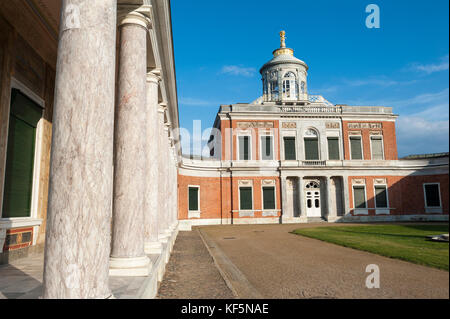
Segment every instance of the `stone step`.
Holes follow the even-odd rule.
[[[308,223],[319,223],[326,222],[325,218],[323,217],[308,217],[307,219]]]

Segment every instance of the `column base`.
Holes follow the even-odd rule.
[[[330,223],[338,221],[340,218],[341,217],[335,216],[328,216],[327,218],[327,222],[331,222]]]
[[[110,257],[110,276],[123,276],[127,277],[128,276],[134,277],[149,276],[149,270],[151,265],[150,260],[146,255],[141,257],[132,257],[126,258],[114,257]]]
[[[146,254],[160,254],[162,251],[162,244],[160,241],[156,241],[154,242],[149,242],[145,243],[144,249]]]

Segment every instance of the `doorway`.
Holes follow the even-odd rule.
[[[320,180],[314,180],[312,181],[305,181],[305,185],[306,209],[306,213],[307,217],[322,217],[321,208],[321,199]]]

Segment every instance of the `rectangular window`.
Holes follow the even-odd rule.
[[[250,144],[250,136],[239,136],[239,160],[250,160],[251,155]]]
[[[366,203],[365,191],[365,187],[363,186],[353,186],[354,198],[354,202],[355,208],[363,208],[361,209],[367,208]]]
[[[39,121],[42,116],[42,108],[18,90],[13,89],[11,95],[11,104],[9,120],[9,124],[5,178],[2,217],[4,218],[31,217],[31,208],[33,177],[35,154],[36,129]]]
[[[275,187],[271,186],[266,186],[268,187],[263,187],[263,210],[272,210],[276,208],[275,201]]]
[[[375,207],[378,208],[388,208],[387,188],[385,185],[376,185],[375,188]]]
[[[362,160],[363,158],[362,154],[362,150],[361,137],[359,136],[357,137],[353,136],[351,137],[350,137],[351,157],[352,160]]]
[[[272,136],[261,136],[261,159],[264,160],[273,160],[274,158],[273,154],[272,139],[273,141]]]
[[[295,138],[296,137],[284,137],[284,146],[285,160],[296,160]]]
[[[305,147],[305,160],[319,160],[318,140],[317,138],[306,138],[304,139]]]
[[[372,136],[371,139],[371,143],[372,159],[375,160],[382,160],[384,159],[383,150],[383,141],[381,136]]]
[[[328,146],[329,160],[338,160],[340,159],[339,150],[339,138],[337,137],[328,137]]]
[[[239,188],[240,196],[240,210],[251,210],[253,209],[252,194],[252,187],[241,187]]]
[[[441,207],[439,184],[425,184],[424,186],[426,203],[426,207]]]
[[[189,187],[188,191],[189,193],[188,197],[188,201],[189,211],[199,211],[199,187]]]

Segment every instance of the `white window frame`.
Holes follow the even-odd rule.
[[[341,139],[339,135],[335,136],[336,135],[328,135],[327,134],[326,139],[327,144],[326,142],[327,159],[330,161],[338,161],[342,160],[341,147]],[[331,138],[337,138],[338,140],[338,149],[339,159],[335,160],[336,159],[331,160],[330,157],[329,148],[328,139]]]
[[[244,133],[246,134],[238,134],[237,137],[237,153],[238,155],[237,160],[240,161],[249,161],[253,160],[253,156],[252,147],[253,149],[252,140],[252,134],[248,133]],[[240,137],[245,137],[245,136],[249,137],[249,158],[248,160],[240,159]]]
[[[261,210],[264,212],[270,212],[275,211],[278,209],[277,202],[277,195],[276,184],[272,185],[261,185]],[[275,208],[273,209],[264,209],[264,197],[263,188],[266,187],[273,187],[274,189],[274,198]]]
[[[356,215],[368,215],[368,210],[367,191],[366,185],[353,184],[352,187],[353,206],[353,209]],[[356,205],[354,191],[355,187],[364,187],[364,199],[366,206],[365,208],[356,208]]]
[[[349,137],[349,141],[350,159],[353,160],[364,160],[364,153],[363,140],[362,135],[350,135]],[[352,150],[351,141],[352,137],[359,137],[361,142],[360,145],[362,157],[361,159],[353,159],[352,156]]]
[[[201,189],[200,185],[188,185],[188,195],[187,193],[188,201],[188,207],[187,205],[188,211],[188,218],[200,218],[201,210],[201,204],[200,200],[201,198],[200,193]],[[198,190],[197,196],[198,198],[198,210],[194,211],[189,209],[190,205],[189,200],[189,189],[192,188],[197,188]]]
[[[390,214],[390,209],[389,194],[389,190],[388,185],[384,183],[380,184],[376,184],[374,183],[373,187],[374,201],[376,213],[376,215],[382,215]],[[384,186],[386,190],[386,195],[387,207],[377,207],[376,194],[376,187],[378,186]]]
[[[322,159],[321,139],[321,134],[320,136],[319,130],[314,127],[308,127],[303,133],[302,144],[303,142],[303,160],[306,161],[321,161]],[[309,131],[307,130],[311,130],[315,131],[317,140],[318,142],[318,159],[316,160],[306,160],[306,146],[305,139],[314,139],[314,137],[310,137],[305,135],[306,131]]]
[[[274,161],[275,159],[275,154],[274,135],[272,134],[260,134],[259,139],[259,155],[260,161]],[[263,159],[262,148],[262,138],[265,137],[270,137],[271,139],[271,151],[272,158],[270,159]]]
[[[280,158],[282,158],[282,160],[286,161],[285,154],[285,147],[284,138],[287,137],[293,137],[295,141],[294,145],[296,158],[295,160],[288,160],[291,161],[298,161],[299,155],[298,148],[298,144],[297,131],[295,130],[284,130],[282,131],[281,142],[281,149],[282,155],[280,155]]]
[[[424,203],[426,213],[442,213],[442,200],[440,184],[439,182],[433,182],[429,183],[423,183]],[[438,185],[438,190],[439,200],[440,206],[428,206],[427,203],[427,198],[425,186],[427,185]]]
[[[384,139],[382,135],[370,135],[370,147],[371,159],[374,160],[373,158],[372,145],[372,141],[374,137],[378,139],[381,139],[382,147],[382,159],[376,159],[379,160],[384,160],[385,158],[384,141]]]
[[[242,185],[238,187],[239,192],[238,192],[239,210],[239,211],[248,212],[253,212],[254,210],[254,190],[253,185],[246,186]],[[240,192],[241,188],[249,188],[250,186],[252,194],[251,196],[251,200],[252,208],[249,210],[245,210],[241,209]]]

